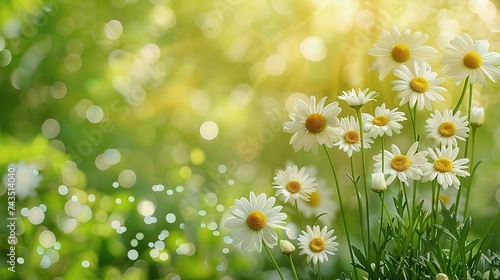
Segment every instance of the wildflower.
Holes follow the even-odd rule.
[[[296,250],[296,248],[290,241],[286,240],[280,240],[280,249],[282,253],[286,255],[290,255],[292,253]]]
[[[352,155],[353,151],[360,152],[361,142],[359,127],[357,120],[352,116],[344,118],[340,120],[339,134],[341,138],[333,145],[338,146],[340,149],[347,153],[350,158]],[[370,135],[366,135],[363,142],[363,148],[370,148],[370,143],[374,142]]]
[[[301,100],[297,101],[295,113],[290,113],[290,118],[292,121],[284,123],[284,131],[293,134],[289,142],[297,153],[302,147],[306,152],[312,149],[313,153],[317,154],[317,144],[323,145],[324,143],[327,147],[332,148],[334,142],[338,140],[337,130],[335,128],[339,126],[339,121],[337,117],[341,111],[336,101],[325,106],[326,97],[323,97],[316,105],[316,98],[312,95],[308,104]]]
[[[449,279],[447,275],[443,273],[438,273],[435,278],[435,280],[447,280]]]
[[[399,134],[403,126],[398,122],[406,120],[403,112],[400,112],[395,108],[391,110],[387,109],[384,102],[382,105],[375,108],[375,112],[374,116],[367,114],[363,114],[364,118],[364,129],[374,136],[382,136],[385,134],[392,137],[392,132]]]
[[[367,103],[370,101],[375,101],[375,99],[374,98],[378,96],[378,93],[374,91],[369,91],[368,87],[367,89],[364,90],[358,89],[358,94],[355,93],[357,92],[353,89],[347,91],[343,91],[342,95],[339,96],[339,99],[346,101],[350,107],[354,108],[358,108],[362,107]]]
[[[300,210],[304,217],[310,218],[317,217],[322,214],[327,213],[327,215],[323,215],[318,219],[326,223],[330,222],[333,217],[335,217],[335,214],[338,209],[338,204],[333,198],[333,192],[332,188],[327,187],[326,182],[322,183],[320,181],[317,187],[316,185],[316,191],[312,192],[309,196],[309,201],[303,204]]]
[[[378,57],[371,66],[371,71],[379,71],[379,79],[382,80],[393,70],[402,65],[410,66],[415,62],[421,63],[426,60],[434,57],[437,52],[438,51],[429,46],[421,46],[429,36],[418,31],[411,35],[411,30],[406,29],[401,33],[399,29],[394,26],[390,32],[383,30],[380,36],[381,43],[374,44],[374,48],[370,49],[368,52],[370,55]]]
[[[328,257],[327,254],[334,255],[337,250],[338,243],[333,241],[338,237],[333,236],[334,230],[327,231],[327,227],[325,225],[320,231],[320,227],[316,225],[311,228],[308,224],[306,227],[306,231],[302,231],[302,233],[298,238],[299,242],[298,245],[301,250],[300,255],[307,254],[306,260],[308,264],[312,259],[315,265],[318,261],[322,263],[324,260],[328,261]]]
[[[429,153],[434,162],[422,165],[422,180],[423,182],[435,180],[446,190],[450,186],[454,186],[457,190],[460,186],[460,182],[457,176],[465,177],[470,175],[467,171],[463,170],[469,167],[464,165],[469,162],[469,158],[463,158],[456,160],[459,150],[457,147],[453,148],[452,146],[443,146],[439,149],[435,149],[429,148]]]
[[[278,189],[275,194],[276,198],[277,197],[282,194],[284,197],[284,202],[286,203],[290,200],[291,205],[295,205],[296,200],[300,198],[305,201],[309,201],[310,194],[317,190],[313,187],[317,186],[316,178],[311,177],[310,179],[308,173],[305,173],[305,169],[303,166],[299,171],[297,166],[289,167],[284,171],[279,171],[277,175],[273,178],[274,180],[274,188]]]
[[[479,127],[483,125],[485,120],[485,112],[483,107],[476,107],[476,106],[471,109],[470,119],[470,123],[472,127]]]
[[[442,115],[438,110],[435,110],[435,114],[431,114],[431,118],[426,120],[427,125],[425,127],[428,133],[427,138],[434,138],[436,147],[439,143],[443,146],[457,146],[457,139],[463,141],[468,137],[468,133],[469,131],[467,117],[465,116],[460,117],[460,113],[459,111],[454,114],[452,110],[445,109]]]
[[[374,165],[374,172],[382,172],[382,156],[384,156],[384,174],[390,174],[386,181],[387,185],[390,185],[396,177],[402,182],[407,182],[408,178],[415,180],[419,180],[422,173],[420,166],[428,161],[426,157],[428,152],[422,151],[417,152],[418,142],[414,142],[405,155],[403,155],[398,147],[394,143],[391,147],[392,153],[384,149],[384,154],[377,154],[372,158],[376,161]]]
[[[272,227],[276,227],[287,230],[283,225],[287,215],[280,212],[283,206],[274,206],[276,199],[275,197],[266,198],[266,194],[262,193],[257,196],[251,191],[249,200],[243,198],[234,200],[235,205],[230,207],[229,211],[233,216],[226,220],[225,226],[233,230],[231,237],[233,238],[233,244],[240,246],[244,250],[252,251],[256,248],[259,253],[262,249],[263,240],[267,246],[272,248],[278,244],[278,236]]]
[[[487,83],[486,77],[495,82],[500,79],[500,70],[497,65],[500,65],[500,54],[496,52],[488,52],[489,46],[489,42],[486,40],[473,40],[466,32],[461,36],[457,36],[450,41],[451,46],[444,49],[446,53],[441,62],[444,65],[443,72],[455,79],[456,84],[469,77],[469,83],[474,83],[477,81],[482,84],[486,85]]]
[[[34,163],[26,163],[22,161],[14,165],[16,166],[16,190],[15,195],[19,198],[17,199],[23,200],[29,196],[35,196],[35,190],[40,184],[42,177],[39,173]],[[6,186],[8,186],[8,177],[6,173],[3,178],[4,184]]]
[[[385,180],[384,173],[380,172],[374,172],[376,173],[372,173],[372,185],[371,190],[376,193],[383,193],[387,189],[387,185]]]
[[[444,97],[438,93],[446,91],[446,88],[439,86],[441,84],[445,81],[445,77],[437,78],[436,72],[431,72],[430,66],[423,62],[419,65],[416,61],[411,69],[405,65],[401,65],[401,67],[395,70],[394,75],[400,79],[390,82],[395,86],[391,87],[393,91],[401,91],[397,97],[401,99],[399,104],[400,106],[408,103],[410,107],[417,106],[417,110],[422,110],[424,107],[429,110],[432,110],[431,101],[444,101]]]

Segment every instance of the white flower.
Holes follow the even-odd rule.
[[[410,35],[411,31],[409,29],[405,29],[402,33],[395,27],[393,27],[390,33],[384,30],[380,36],[381,43],[374,44],[374,48],[370,49],[368,52],[370,55],[378,57],[371,66],[371,71],[379,71],[379,79],[382,80],[394,69],[402,65],[412,66],[415,60],[419,63],[434,57],[437,52],[435,49],[429,46],[421,46],[429,36],[420,32],[416,32],[412,35]]]
[[[243,198],[234,200],[235,205],[230,207],[229,211],[233,216],[227,219],[225,223],[226,228],[233,229],[231,236],[235,245],[240,246],[244,250],[252,251],[256,248],[259,253],[262,249],[263,240],[267,246],[272,248],[278,244],[278,235],[272,227],[277,227],[286,230],[284,219],[288,216],[280,212],[283,206],[273,206],[277,198],[273,197],[266,199],[266,195],[262,193],[257,196],[251,191],[249,200]]]
[[[352,89],[347,91],[343,91],[342,93],[343,94],[339,96],[339,99],[346,101],[350,107],[354,108],[358,108],[362,107],[367,103],[370,101],[375,101],[375,99],[374,98],[378,96],[378,93],[374,91],[369,91],[368,87],[367,89],[364,90],[358,89],[358,95],[354,89]]]
[[[339,132],[340,140],[333,144],[340,147],[338,148],[342,150],[347,153],[350,158],[352,155],[353,151],[359,152],[361,145],[361,140],[358,122],[353,116],[341,118]],[[374,142],[370,134],[364,134],[363,145],[364,149],[370,148],[370,143]]]
[[[312,95],[310,98],[309,105],[299,99],[296,105],[295,113],[290,113],[290,118],[292,121],[284,123],[284,131],[293,134],[289,142],[297,153],[302,147],[306,152],[312,149],[313,153],[317,154],[317,144],[324,145],[330,148],[332,147],[334,142],[338,140],[337,130],[334,128],[339,126],[338,116],[341,111],[336,101],[325,106],[326,97],[323,97],[316,105],[316,98]]]
[[[386,181],[387,185],[390,185],[396,177],[402,182],[407,182],[408,178],[415,180],[419,180],[422,173],[420,166],[427,162],[427,151],[421,151],[417,152],[418,142],[414,142],[405,155],[403,155],[398,147],[394,143],[391,147],[392,153],[384,149],[384,174],[390,174]],[[374,172],[382,172],[382,154],[378,154],[372,158],[376,161],[374,164]]]
[[[19,200],[23,200],[29,196],[35,196],[35,190],[40,184],[42,177],[36,168],[36,165],[33,163],[28,164],[22,161],[13,165],[16,167],[15,176],[16,181],[15,186],[15,194]],[[8,176],[6,173],[3,177],[4,186],[8,186]]]
[[[286,203],[290,200],[291,205],[295,205],[296,200],[300,198],[305,201],[309,201],[310,194],[316,190],[314,187],[317,186],[316,178],[311,177],[310,179],[308,173],[305,173],[305,169],[303,166],[299,171],[297,166],[290,167],[289,165],[285,171],[279,171],[277,175],[274,178],[273,187],[278,189],[275,194],[276,198],[280,195],[284,195],[284,202]]]
[[[316,225],[311,228],[308,224],[306,227],[306,231],[302,231],[302,233],[298,238],[299,242],[298,245],[301,250],[300,255],[307,254],[306,260],[308,264],[312,259],[314,264],[318,262],[328,261],[328,257],[327,254],[335,255],[335,251],[338,251],[337,247],[338,243],[333,241],[338,237],[333,236],[334,230],[327,231],[327,227],[325,225],[320,231],[320,227]]]
[[[470,118],[470,120],[471,126],[478,127],[482,126],[484,124],[485,118],[485,111],[483,107],[478,107],[474,106],[471,111]]]
[[[406,120],[403,112],[398,112],[396,107],[392,110],[386,109],[385,103],[381,104],[383,105],[375,107],[375,115],[373,116],[369,114],[363,114],[364,118],[364,129],[374,136],[382,136],[385,134],[392,137],[392,132],[399,134],[403,126],[397,122],[399,122]]]
[[[460,117],[460,113],[459,111],[454,114],[452,110],[445,109],[442,115],[438,110],[435,110],[435,114],[431,113],[431,117],[426,120],[427,125],[425,127],[428,133],[427,138],[431,138],[435,139],[435,145],[441,144],[443,146],[457,146],[457,139],[464,141],[468,134],[469,131],[467,118],[466,116]]]
[[[401,79],[390,82],[395,86],[391,87],[393,91],[401,91],[397,97],[401,99],[399,105],[403,105],[407,103],[412,107],[417,106],[417,110],[422,110],[424,107],[432,111],[431,101],[445,101],[444,97],[439,94],[441,92],[445,92],[447,89],[438,85],[442,84],[445,80],[444,76],[436,79],[436,72],[431,72],[430,66],[423,62],[419,65],[416,61],[411,69],[405,65],[401,65],[401,67],[395,70],[394,75]]]
[[[296,249],[296,247],[289,241],[285,239],[286,240],[280,240],[280,250],[283,254],[288,255],[289,255],[295,251]]]
[[[372,185],[371,190],[376,193],[383,193],[387,189],[387,185],[385,179],[384,173],[380,172],[374,172],[376,173],[372,173]]]
[[[459,152],[459,148],[450,146],[444,147],[444,146],[440,149],[436,148],[435,150],[429,147],[429,153],[434,162],[424,164],[421,168],[423,173],[422,176],[422,181],[425,182],[435,180],[446,190],[449,186],[453,186],[457,189],[460,187],[460,182],[457,176],[465,177],[470,175],[467,171],[463,170],[469,168],[465,164],[469,162],[469,158],[463,158],[456,160],[456,158]]]
[[[469,77],[469,83],[474,83],[477,81],[482,84],[487,84],[486,76],[493,82],[500,80],[500,68],[497,67],[500,65],[500,54],[496,52],[488,52],[489,46],[489,42],[486,40],[474,40],[466,33],[461,36],[457,36],[450,41],[451,47],[446,47],[445,50],[446,53],[441,62],[444,65],[443,72],[455,79],[456,84]]]

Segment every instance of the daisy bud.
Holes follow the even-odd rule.
[[[376,173],[372,173],[372,185],[371,190],[376,193],[384,193],[387,188],[386,179],[385,181],[384,173],[378,172],[374,172]]]
[[[296,248],[292,243],[287,240],[280,240],[280,249],[283,254],[288,255],[289,255],[294,252]]]
[[[473,107],[471,111],[470,118],[470,122],[472,127],[479,127],[483,125],[485,120],[485,116],[484,109],[483,107]]]
[[[435,280],[448,280],[448,276],[447,275],[443,273],[440,273],[436,275]]]

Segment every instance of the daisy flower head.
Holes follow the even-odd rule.
[[[323,215],[318,218],[323,224],[327,224],[332,221],[336,215],[336,213],[339,207],[336,201],[333,197],[333,188],[328,187],[327,183],[321,180],[316,188],[316,191],[312,192],[309,196],[309,200],[301,206],[300,210],[304,217],[309,218],[313,218],[317,217],[323,213],[328,213],[327,215]]]
[[[452,110],[445,109],[442,115],[437,109],[433,115],[431,112],[431,117],[426,120],[427,125],[425,127],[428,133],[427,138],[433,138],[435,141],[435,145],[441,144],[443,146],[457,146],[457,139],[463,141],[468,137],[469,130],[468,125],[467,116],[460,116],[460,112],[458,110],[454,115]]]
[[[466,32],[461,36],[457,36],[450,41],[451,46],[445,48],[445,54],[441,62],[444,66],[442,71],[452,78],[454,78],[457,84],[468,77],[470,83],[474,83],[477,81],[482,84],[486,85],[487,81],[486,77],[495,82],[500,79],[500,68],[497,67],[500,65],[500,54],[496,52],[488,52],[489,46],[489,42],[486,40],[473,40]]]
[[[374,47],[367,52],[371,55],[378,57],[373,63],[371,67],[371,71],[379,71],[379,79],[382,80],[393,70],[402,65],[411,65],[416,61],[420,63],[435,56],[437,50],[429,46],[424,46],[422,45],[429,36],[420,32],[416,32],[412,34],[410,29],[406,29],[402,32],[394,26],[390,32],[384,30],[379,37],[381,42],[374,44]]]
[[[394,143],[391,147],[391,152],[384,150],[384,154],[379,154],[372,157],[375,161],[374,166],[374,172],[382,172],[382,156],[384,156],[384,174],[388,174],[389,176],[386,181],[386,185],[390,185],[396,177],[402,182],[407,182],[408,179],[419,180],[421,176],[422,172],[420,168],[422,164],[427,163],[427,151],[417,151],[418,146],[418,142],[414,142],[405,155],[403,155],[398,147]]]
[[[251,191],[250,200],[243,198],[234,200],[235,205],[231,206],[229,210],[232,216],[227,219],[225,223],[226,228],[233,229],[231,236],[235,245],[240,247],[244,250],[252,251],[256,248],[259,253],[262,249],[262,241],[269,247],[272,248],[278,244],[278,237],[276,231],[272,228],[275,227],[286,230],[288,229],[284,226],[287,215],[280,212],[283,206],[274,206],[276,199],[275,197],[266,198],[266,194],[262,193],[257,196]]]
[[[295,205],[296,200],[301,199],[308,202],[310,198],[310,194],[316,191],[315,186],[317,187],[316,178],[311,177],[310,179],[308,173],[305,173],[305,169],[303,166],[299,171],[297,166],[288,166],[285,171],[279,171],[278,173],[274,178],[273,187],[278,189],[275,194],[276,198],[280,195],[284,195],[284,202],[286,203],[290,200],[291,205]]]
[[[374,172],[376,173],[372,173],[372,183],[371,190],[376,193],[384,193],[387,188],[387,186],[384,173],[380,172]]]
[[[358,122],[353,116],[341,118],[340,123],[339,132],[340,138],[334,145],[340,147],[338,148],[342,150],[347,153],[350,158],[352,155],[353,151],[359,152],[361,147],[361,140]],[[363,141],[363,148],[367,149],[370,148],[370,144],[374,142],[370,134],[365,134]]]
[[[399,134],[403,126],[399,122],[406,120],[403,112],[400,112],[395,108],[391,110],[387,109],[385,103],[381,104],[383,105],[375,107],[375,112],[374,116],[367,114],[363,114],[364,120],[364,129],[374,136],[382,136],[386,134],[391,137],[393,132]]]
[[[378,96],[378,93],[374,91],[369,91],[368,87],[367,89],[364,90],[358,89],[358,93],[353,89],[347,91],[343,91],[341,96],[340,94],[339,99],[346,101],[350,107],[355,108],[360,108],[370,101],[375,101],[375,99],[374,98]]]
[[[326,231],[329,229],[325,226],[320,230],[320,226],[316,225],[311,228],[308,224],[306,227],[306,231],[302,231],[298,238],[298,244],[300,251],[299,255],[307,254],[306,260],[308,264],[312,259],[314,264],[319,262],[328,261],[328,256],[326,254],[335,255],[335,251],[338,251],[337,246],[340,245],[336,242],[334,242],[338,236],[333,236],[334,230]]]
[[[326,97],[321,98],[317,104],[315,96],[311,96],[308,104],[302,100],[298,100],[296,105],[295,112],[289,115],[291,122],[284,122],[284,132],[293,133],[289,143],[291,144],[295,152],[299,151],[302,147],[307,152],[311,149],[316,155],[318,150],[318,144],[323,145],[324,143],[327,147],[332,148],[334,142],[338,140],[337,130],[336,129],[339,125],[338,116],[342,109],[338,107],[338,102],[331,103],[325,106]]]
[[[456,159],[459,152],[459,147],[443,146],[435,149],[429,148],[429,154],[433,161],[433,163],[427,163],[422,166],[422,181],[425,182],[435,180],[446,190],[450,186],[454,186],[457,190],[460,185],[460,181],[457,176],[465,177],[470,175],[467,171],[463,170],[469,167],[465,165],[469,162],[469,158]]]
[[[445,101],[444,97],[440,95],[440,92],[445,92],[446,88],[439,86],[441,84],[445,81],[445,77],[437,78],[437,72],[431,72],[431,68],[427,63],[423,62],[419,64],[415,61],[411,68],[405,65],[402,65],[394,71],[395,76],[401,79],[390,82],[393,84],[392,91],[400,91],[397,97],[401,99],[399,104],[400,106],[408,103],[410,107],[417,106],[417,110],[422,110],[424,107],[432,111],[431,101]]]
[[[470,122],[472,127],[479,127],[483,125],[485,120],[485,111],[483,107],[478,107],[474,106],[471,110],[470,118]]]

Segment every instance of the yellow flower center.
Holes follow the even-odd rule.
[[[415,77],[410,81],[410,86],[412,90],[418,93],[425,93],[429,89],[429,85],[428,80],[423,77],[419,76]]]
[[[316,237],[312,239],[311,240],[309,244],[309,248],[314,252],[320,252],[324,250],[326,246],[326,244],[323,238]]]
[[[399,172],[402,172],[406,170],[410,167],[411,163],[408,157],[407,157],[403,155],[396,155],[391,161],[391,167],[395,170]]]
[[[397,44],[392,48],[391,53],[392,59],[399,63],[402,63],[408,61],[410,57],[410,50],[408,46],[400,43],[401,44]]]
[[[456,127],[454,123],[450,122],[444,122],[439,126],[438,130],[441,136],[445,137],[449,137],[454,135],[456,131]]]
[[[463,59],[463,62],[466,67],[470,69],[476,69],[481,67],[483,63],[483,61],[481,57],[477,52],[473,51],[471,51],[466,54]]]
[[[309,199],[310,199],[309,202],[311,206],[315,207],[319,206],[319,205],[321,201],[321,197],[319,193],[320,192],[314,191],[316,192],[311,193]]]
[[[450,196],[448,195],[442,195],[442,193],[439,197],[439,199],[445,203],[447,206],[450,201]]]
[[[301,184],[300,182],[296,180],[292,180],[287,183],[286,188],[290,193],[295,193],[299,192],[301,188]]]
[[[360,136],[358,132],[353,130],[349,130],[351,131],[347,131],[344,136],[345,141],[349,144],[354,144],[359,142]]]
[[[246,221],[247,225],[251,230],[255,231],[259,231],[264,228],[267,224],[267,217],[260,211],[255,210],[257,211],[252,211],[247,217]]]
[[[322,132],[326,127],[326,120],[324,116],[318,113],[314,113],[310,115],[309,115],[306,120],[305,122],[305,126],[308,131],[313,134],[317,134]]]
[[[387,124],[389,120],[389,118],[387,116],[383,115],[375,117],[374,116],[373,123],[374,124],[378,126],[383,126]]]
[[[447,158],[438,158],[434,163],[434,168],[435,170],[440,172],[443,173],[451,171],[453,167],[453,165],[452,161]]]

